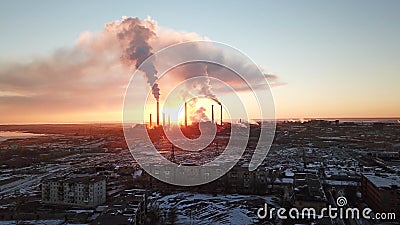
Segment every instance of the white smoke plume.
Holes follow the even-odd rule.
[[[191,114],[190,119],[192,121],[196,122],[205,121],[209,121],[209,119],[206,114],[205,111],[206,113],[206,108],[202,107],[199,107],[198,109],[194,111],[195,112]]]

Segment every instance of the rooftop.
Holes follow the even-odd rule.
[[[96,183],[102,180],[105,180],[105,177],[95,175],[97,176],[79,176],[61,177],[53,177],[46,180],[46,181],[50,182],[54,182],[71,183],[81,183],[85,184],[90,183]]]
[[[390,174],[370,174],[364,173],[363,176],[371,182],[378,188],[389,189],[396,189],[400,190],[400,177],[396,175]]]

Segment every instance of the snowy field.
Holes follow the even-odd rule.
[[[171,208],[176,208],[176,220],[175,224],[240,224],[244,225],[249,224],[254,224],[260,221],[257,216],[257,209],[264,206],[264,203],[268,203],[268,205],[276,205],[273,198],[264,196],[246,195],[215,195],[203,194],[181,193],[163,196],[159,195],[154,197],[157,201],[162,212],[168,213]],[[168,215],[166,215],[167,221],[168,219]]]

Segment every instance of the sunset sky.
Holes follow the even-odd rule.
[[[108,1],[1,1],[0,9],[0,123],[47,123],[120,121],[122,109],[121,97],[124,93],[132,71],[119,61],[120,45],[126,44],[125,39],[117,42],[105,30],[120,31],[119,22],[123,16],[139,18],[145,26],[152,27],[159,32],[151,43],[153,48],[161,48],[179,41],[207,39],[224,43],[239,49],[254,60],[271,79],[277,118],[309,118],[400,117],[400,1],[394,1],[256,1],[252,2],[206,1],[188,3],[184,1],[119,1],[115,3]]]

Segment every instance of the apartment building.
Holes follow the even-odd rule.
[[[60,178],[54,178],[48,179],[42,182],[42,202],[49,204],[60,204],[76,206],[89,207],[94,207],[105,202],[106,200],[106,182],[104,177],[97,176],[95,177],[82,177]]]

